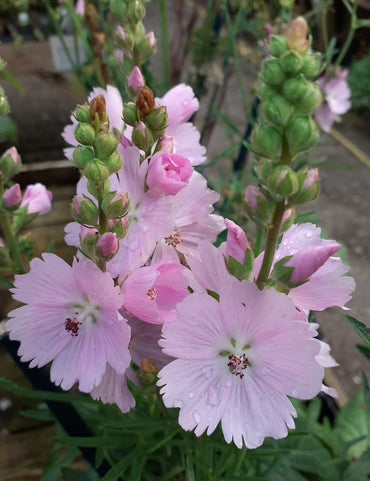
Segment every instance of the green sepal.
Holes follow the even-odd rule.
[[[86,104],[84,105],[77,105],[77,106],[74,112],[74,116],[75,118],[78,122],[87,123],[89,124],[91,119],[90,113],[90,109]]]
[[[220,298],[219,294],[214,291],[207,289],[207,291],[208,295],[209,295],[215,299],[219,302]]]
[[[39,216],[38,212],[30,213],[27,212],[28,207],[29,206],[25,205],[16,210],[13,214],[13,226],[16,234],[17,233],[18,233],[20,229],[24,227],[36,218]]]
[[[76,140],[81,144],[84,145],[89,146],[93,146],[95,141],[95,130],[93,126],[87,123],[78,123],[75,129],[74,135]]]
[[[252,250],[249,247],[246,251],[245,257],[244,264],[243,264],[231,256],[228,256],[226,266],[229,273],[240,280],[248,280],[250,279],[254,264],[254,255]]]
[[[291,78],[284,83],[283,88],[283,93],[285,98],[293,105],[298,104],[304,97],[308,88],[309,84],[303,75],[299,74],[298,76]]]
[[[290,282],[290,280],[294,270],[294,266],[287,266],[284,264],[294,256],[290,255],[284,257],[274,264],[272,272],[268,281],[268,286],[275,287],[280,286],[281,293],[286,291],[299,286],[307,282],[307,280],[299,282]]]
[[[251,138],[252,150],[257,154],[276,161],[279,160],[282,144],[282,138],[280,134],[277,129],[269,124],[264,122],[256,125],[253,130]]]
[[[275,57],[279,57],[286,52],[287,48],[287,41],[285,37],[280,35],[271,35],[271,38],[269,43],[267,46],[268,51],[271,55]]]
[[[94,159],[94,153],[91,147],[83,146],[78,146],[74,149],[73,154],[73,161],[78,168],[82,170],[85,169],[89,162],[92,162]]]
[[[262,73],[262,80],[267,84],[271,86],[279,86],[283,84],[286,80],[286,76],[281,67],[279,59],[272,58],[274,59],[268,59],[263,62]]]
[[[95,140],[94,146],[97,152],[97,157],[100,159],[105,159],[112,155],[115,151],[119,143],[118,139],[111,132],[107,131],[101,131],[96,135]]]
[[[283,71],[289,74],[294,75],[298,74],[303,66],[303,62],[302,58],[300,54],[294,51],[288,51],[282,56],[280,60]]]

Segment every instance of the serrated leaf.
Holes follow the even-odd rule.
[[[346,317],[356,332],[360,337],[366,344],[369,348],[370,346],[370,328],[368,328],[365,324],[353,317],[348,315],[346,315]]]

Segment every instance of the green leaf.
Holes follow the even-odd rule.
[[[135,443],[131,436],[129,440],[125,432],[120,436],[101,436],[79,437],[68,437],[70,436],[54,438],[54,442],[59,444],[68,446],[85,447],[100,447],[105,448],[130,446]]]
[[[370,347],[365,346],[356,344],[357,349],[368,359],[370,359]]]
[[[45,421],[54,421],[54,417],[53,416],[48,409],[43,409],[45,410],[33,410],[21,411],[20,414],[25,417],[38,420]]]
[[[64,478],[68,481],[98,481],[98,476],[95,470],[91,469],[91,468],[86,472],[87,471],[76,470],[69,468],[63,468],[62,470]]]
[[[22,396],[28,398],[53,401],[64,402],[75,402],[92,403],[96,402],[87,396],[78,396],[70,394],[64,393],[54,393],[47,391],[37,390],[20,386],[12,381],[4,377],[0,377],[0,388],[13,393],[17,395]]]
[[[356,332],[360,337],[366,344],[369,348],[370,346],[370,328],[368,328],[365,324],[353,317],[348,315],[346,315],[347,318],[350,323]]]
[[[368,447],[370,447],[370,390],[367,378],[364,372],[362,372],[362,383],[363,387],[366,410],[365,414],[367,430],[367,439]]]
[[[115,481],[117,480],[119,476],[123,475],[124,473],[130,465],[132,461],[132,460],[136,454],[136,450],[134,450],[131,452],[126,456],[122,458],[119,462],[114,465],[104,477],[102,477],[100,481]]]
[[[18,134],[17,129],[17,127],[15,123],[10,117],[6,116],[0,116],[0,142],[7,140],[10,144],[15,144],[17,141]]]
[[[365,481],[369,479],[368,474],[369,476],[370,470],[370,448],[368,448],[361,456],[352,463],[351,463],[347,469],[344,473],[343,478],[344,481]]]

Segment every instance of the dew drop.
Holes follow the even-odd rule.
[[[293,389],[292,392],[292,397],[297,397],[299,395],[299,391],[295,389]]]
[[[190,399],[194,398],[194,393],[192,392],[189,393],[189,397]]]
[[[182,408],[184,406],[184,402],[182,400],[176,399],[174,401],[174,407]]]
[[[219,397],[217,392],[215,389],[211,389],[208,396],[208,400],[207,401],[210,406],[218,406],[220,403]]]
[[[199,423],[201,418],[200,417],[199,413],[196,411],[195,410],[193,414],[194,420],[197,423]]]

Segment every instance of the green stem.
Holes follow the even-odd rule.
[[[327,10],[324,8],[321,13],[321,20],[322,32],[323,36],[324,50],[326,51],[328,47],[328,39],[327,20]]]
[[[102,203],[104,192],[104,187],[99,185],[98,190],[98,198],[99,220],[99,224],[98,229],[99,235],[101,235],[106,232],[107,232],[107,218],[105,213],[103,209],[102,208]],[[98,267],[103,271],[101,272],[106,272],[106,262],[103,258],[99,258],[98,263]]]
[[[12,226],[9,219],[9,215],[6,211],[0,214],[0,224],[2,228],[4,235],[5,239],[5,243],[9,250],[13,264],[15,273],[20,274],[25,273],[20,253],[18,249],[18,246],[16,238],[14,234]]]
[[[284,199],[277,203],[274,213],[271,226],[267,229],[267,237],[265,251],[260,271],[256,281],[257,286],[261,290],[263,289],[269,277],[275,253],[281,225],[286,206],[285,203],[285,199]],[[291,157],[286,139],[283,136],[283,147],[279,165],[289,165],[291,162]]]
[[[255,257],[257,257],[262,251],[262,246],[265,230],[263,227],[258,227],[257,229],[256,244],[255,242],[254,253]]]
[[[168,65],[169,52],[168,37],[168,28],[167,15],[166,0],[159,0],[160,11],[161,17],[161,27],[162,49],[162,90],[164,93],[167,89]]]

